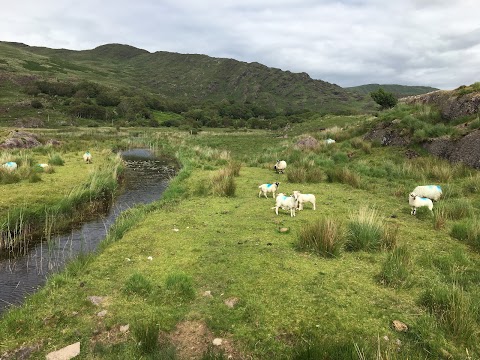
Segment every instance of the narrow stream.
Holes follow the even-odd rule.
[[[143,149],[133,149],[121,153],[126,165],[124,175],[125,175],[124,190],[114,201],[107,214],[101,215],[95,220],[84,223],[78,228],[72,229],[71,233],[57,236],[50,242],[55,245],[48,246],[45,242],[40,243],[30,249],[27,255],[17,258],[0,260],[0,315],[9,307],[22,303],[26,295],[33,293],[40,287],[45,284],[47,276],[62,269],[67,262],[81,253],[87,253],[95,250],[97,246],[106,236],[109,229],[121,212],[138,204],[147,204],[159,199],[164,190],[168,186],[169,180],[175,173],[175,168],[167,161],[155,158],[150,151]]]

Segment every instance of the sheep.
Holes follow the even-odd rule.
[[[280,207],[285,210],[290,210],[290,213],[291,217],[297,216],[295,214],[295,209],[296,209],[298,205],[298,201],[295,195],[295,194],[291,196],[287,196],[283,193],[279,193],[277,197],[276,198],[276,205],[270,209],[275,209],[275,212],[277,216],[278,214],[278,210]]]
[[[336,141],[330,138],[329,138],[325,140],[326,145],[327,144],[331,144],[336,143]]]
[[[425,185],[423,186],[417,186],[412,192],[421,197],[428,198],[434,201],[438,201],[442,195],[442,190],[440,186],[436,185]]]
[[[9,171],[13,171],[17,169],[18,167],[17,163],[15,162],[10,161],[8,162],[3,164],[2,167]]]
[[[287,166],[286,162],[283,160],[277,160],[276,165],[274,167],[277,173],[284,173],[285,169]]]
[[[297,198],[298,202],[298,210],[303,210],[303,204],[307,202],[310,202],[313,206],[313,210],[316,210],[316,199],[315,195],[311,194],[303,194],[299,191],[294,191],[293,193],[296,198]]]
[[[86,152],[85,152],[83,156],[83,160],[87,163],[91,163],[92,161],[92,156],[90,152],[88,151]]]
[[[413,192],[409,194],[409,203],[412,208],[411,215],[415,215],[416,213],[416,209],[420,207],[425,207],[425,206],[429,208],[429,210],[433,212],[433,203],[431,199],[419,196]]]
[[[43,163],[39,164],[36,165],[38,166],[45,169],[45,168],[49,167],[49,164]]]
[[[258,197],[263,193],[266,198],[268,198],[267,193],[272,192],[273,194],[272,198],[275,198],[275,194],[279,186],[279,182],[276,182],[272,184],[263,184],[258,187],[260,189]]]

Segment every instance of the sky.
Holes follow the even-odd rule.
[[[111,43],[128,44],[151,52],[166,51],[187,54],[199,54],[248,62],[257,62],[267,66],[295,72],[307,72],[312,78],[326,81],[345,87],[374,83],[430,86],[446,90],[480,81],[480,1],[474,0],[220,0],[22,0],[12,1],[4,0],[0,12],[0,40],[24,43],[28,45],[77,50],[92,49],[100,45]]]

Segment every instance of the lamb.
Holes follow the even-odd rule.
[[[275,211],[276,215],[278,215],[278,210],[280,207],[285,210],[290,210],[290,213],[291,217],[297,216],[295,214],[295,209],[296,209],[298,205],[298,201],[295,195],[295,194],[291,196],[287,197],[284,193],[279,193],[277,197],[276,198],[276,206],[271,208],[276,210]]]
[[[15,162],[10,161],[8,162],[3,164],[2,167],[9,171],[13,171],[17,169],[18,167],[17,163]]]
[[[431,199],[419,196],[413,192],[409,194],[409,203],[412,208],[411,215],[415,215],[416,213],[416,209],[420,207],[425,207],[425,206],[429,208],[429,210],[433,212],[433,203]]]
[[[263,191],[263,193],[266,198],[268,198],[267,193],[272,192],[273,194],[273,196],[271,197],[275,198],[275,194],[279,186],[279,182],[276,182],[272,184],[263,184],[259,186],[260,191],[259,192],[259,198]]]
[[[92,161],[92,156],[90,152],[88,151],[86,152],[85,152],[83,156],[83,160],[87,163],[91,163]]]
[[[274,167],[277,173],[284,173],[285,169],[287,166],[286,162],[283,160],[277,160],[276,165]]]
[[[316,210],[316,199],[315,195],[311,194],[303,194],[299,191],[294,191],[293,193],[296,198],[297,198],[298,202],[298,210],[303,210],[303,204],[307,202],[310,202],[313,206],[313,210]]]
[[[440,186],[436,185],[426,185],[422,186],[417,186],[412,192],[419,196],[424,198],[428,198],[434,201],[438,201],[442,195],[442,190]]]

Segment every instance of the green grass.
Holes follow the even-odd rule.
[[[392,176],[421,162],[404,159],[402,150],[371,146],[369,154],[345,141],[336,143],[337,149],[298,153],[290,150],[294,139],[280,141],[265,135],[265,143],[247,151],[243,149],[261,138],[260,134],[202,133],[195,136],[168,134],[184,167],[158,203],[131,209],[119,218],[96,255],[56,277],[22,306],[6,313],[0,321],[0,333],[5,334],[0,352],[15,349],[24,344],[42,343],[34,356],[40,358],[50,351],[80,339],[84,358],[149,357],[153,348],[174,356],[172,348],[158,340],[157,334],[176,337],[178,323],[202,323],[209,331],[209,342],[215,337],[227,339],[236,352],[254,359],[352,358],[437,359],[448,353],[454,358],[464,358],[467,349],[472,359],[479,356],[478,280],[480,276],[480,256],[462,241],[450,236],[451,227],[470,218],[448,219],[444,226],[432,227],[429,217],[411,216],[407,195],[418,183],[414,172],[405,171],[402,177]],[[383,165],[382,175],[361,174],[368,183],[368,189],[339,181],[291,182],[285,174],[275,174],[272,167],[276,159],[291,156],[292,163],[287,165],[328,163],[332,169],[338,167],[332,157],[340,148],[342,152],[359,151],[345,164],[349,167]],[[374,251],[347,251],[336,257],[324,258],[310,248],[298,252],[297,245],[303,231],[315,235],[318,229],[312,226],[325,216],[351,232],[349,249]],[[317,195],[317,210],[306,209],[293,218],[286,212],[273,213],[274,199],[258,197],[258,184],[280,180],[282,192],[289,193],[296,190]],[[234,197],[217,196],[199,185],[228,168],[233,159],[243,162],[238,176],[234,176],[236,187]],[[434,208],[456,202],[478,204],[478,193],[462,191],[471,176],[460,173],[446,183],[456,190],[456,197],[441,199]],[[107,317],[101,320],[96,315],[99,310],[86,299],[95,293],[107,296]],[[138,332],[116,337],[119,326],[126,324],[139,328]],[[395,332],[390,325],[396,318],[410,326],[406,333]],[[234,298],[239,299],[233,308],[226,306],[225,301]],[[480,210],[472,204],[471,215],[476,216]],[[289,228],[287,233],[279,233],[279,227]],[[232,151],[226,151],[233,142],[237,142]],[[208,290],[212,296],[203,296]]]

